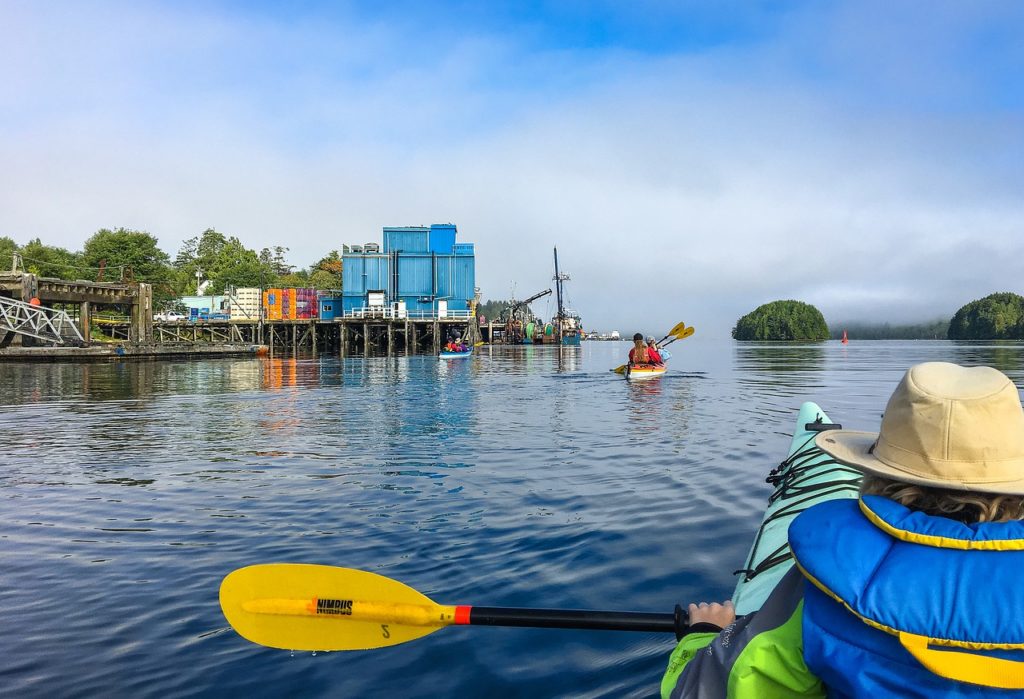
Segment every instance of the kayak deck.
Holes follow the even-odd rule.
[[[631,380],[644,380],[657,377],[663,375],[668,368],[663,365],[649,365],[635,366],[627,365],[623,373],[626,379]]]
[[[771,471],[765,480],[776,488],[768,499],[768,506],[743,568],[735,572],[741,575],[732,598],[738,616],[758,610],[777,583],[792,565],[792,556],[788,542],[788,526],[798,514],[811,506],[828,500],[857,497],[861,478],[860,472],[833,459],[814,444],[814,437],[833,423],[819,406],[811,401],[801,405],[787,458]]]

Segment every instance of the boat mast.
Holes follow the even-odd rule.
[[[557,293],[557,319],[556,323],[557,329],[557,342],[561,344],[563,333],[564,314],[562,286],[562,276],[559,272],[557,253],[557,247],[554,247],[554,259],[555,277]]]

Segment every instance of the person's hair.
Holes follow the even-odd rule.
[[[959,521],[966,524],[1024,520],[1024,496],[1016,495],[942,489],[907,483],[865,473],[860,488],[860,495],[877,495],[891,499],[910,509]]]

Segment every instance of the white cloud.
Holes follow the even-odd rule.
[[[6,173],[0,196],[0,234],[76,248],[97,228],[121,225],[151,231],[173,256],[180,242],[212,225],[256,248],[285,243],[294,263],[307,264],[341,243],[374,240],[383,226],[457,222],[462,239],[478,243],[478,282],[487,298],[505,296],[513,279],[521,297],[550,286],[552,245],[573,277],[570,295],[589,327],[654,330],[683,319],[713,334],[725,334],[739,315],[768,300],[796,297],[817,305],[832,321],[873,317],[920,321],[952,313],[961,303],[996,290],[1018,290],[1024,210],[1020,197],[1024,141],[1020,111],[948,106],[953,98],[917,84],[954,60],[940,46],[956,37],[955,18],[942,16],[911,47],[892,40],[913,18],[894,18],[892,31],[870,32],[870,12],[814,13],[812,26],[800,15],[772,41],[664,57],[524,50],[512,36],[472,35],[440,45],[410,43],[407,26],[293,23],[144,8],[116,16],[25,6],[0,31],[12,61],[0,62],[0,80],[15,87],[0,99],[0,154]],[[807,75],[794,67],[811,44],[824,75]],[[956,66],[957,94],[977,94],[969,67]],[[886,83],[873,104],[872,77]],[[924,107],[904,93],[924,92]]]

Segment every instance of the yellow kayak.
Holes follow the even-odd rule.
[[[664,364],[644,365],[629,365],[627,364],[623,374],[627,380],[646,380],[660,376],[665,373],[667,369]]]

